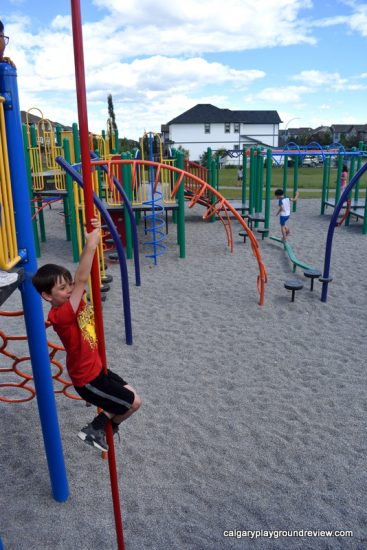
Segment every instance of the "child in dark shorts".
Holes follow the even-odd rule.
[[[285,196],[282,189],[276,189],[274,194],[278,201],[278,209],[275,216],[279,216],[280,226],[281,226],[282,240],[286,241],[290,232],[287,223],[289,219],[291,211],[291,202],[296,202],[299,196],[298,190],[294,198],[290,198]]]
[[[94,255],[100,240],[100,222],[94,217],[91,222],[94,229],[85,235],[86,241],[74,279],[66,268],[52,264],[47,264],[38,269],[32,280],[33,284],[42,297],[52,305],[48,318],[66,349],[66,364],[70,378],[78,394],[89,403],[103,409],[92,421],[80,430],[78,437],[87,443],[101,450],[108,451],[105,433],[105,429],[109,420],[111,420],[113,433],[117,433],[119,424],[140,408],[141,401],[134,388],[129,385],[117,374],[109,370],[105,371],[99,354],[95,330],[93,308],[84,302],[83,297],[90,273]]]

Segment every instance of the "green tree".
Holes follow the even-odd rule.
[[[200,155],[199,161],[202,166],[207,167],[208,165],[208,154],[206,150],[202,155]]]
[[[108,114],[109,116],[107,122],[107,130],[109,138],[110,148],[111,152],[113,148],[113,136],[116,129],[117,131],[116,117],[115,117],[113,101],[112,96],[110,93],[107,98],[108,106]]]
[[[179,145],[177,149],[179,151],[183,153],[185,159],[188,159],[189,157],[189,150],[184,148],[182,145]]]

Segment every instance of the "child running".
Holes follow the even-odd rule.
[[[78,437],[87,443],[103,451],[108,450],[105,434],[105,429],[109,420],[111,420],[114,434],[118,432],[119,424],[131,416],[141,406],[141,400],[134,389],[117,374],[109,370],[105,373],[99,353],[95,330],[93,308],[84,301],[83,297],[92,267],[94,255],[100,241],[100,221],[94,217],[91,221],[93,230],[85,235],[86,242],[73,280],[69,271],[64,267],[52,264],[47,264],[38,269],[32,280],[33,284],[42,297],[52,305],[48,317],[66,350],[66,364],[69,375],[77,393],[87,402],[103,409],[97,416],[78,433]]]
[[[276,216],[280,215],[279,216],[280,223],[283,241],[286,241],[290,231],[287,225],[286,225],[289,218],[290,218],[291,208],[290,209],[291,202],[296,202],[299,196],[298,190],[294,198],[285,197],[282,189],[276,189],[274,194],[278,200],[278,205],[279,207],[276,213]]]

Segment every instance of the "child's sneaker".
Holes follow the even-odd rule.
[[[105,433],[103,429],[95,429],[91,423],[80,429],[82,430],[78,433],[78,437],[87,443],[103,451],[108,451],[108,446],[106,440]]]
[[[10,285],[18,280],[18,274],[16,273],[8,272],[0,270],[0,287],[4,287]]]

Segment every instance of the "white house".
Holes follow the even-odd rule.
[[[227,109],[221,109],[209,104],[199,104],[162,126],[162,134],[164,143],[176,148],[180,146],[188,150],[192,161],[198,161],[201,155],[210,147],[213,152],[224,149],[228,152],[225,162],[229,164],[238,164],[238,152],[244,147],[259,146],[278,147],[279,123],[283,122],[276,111],[234,111]]]

